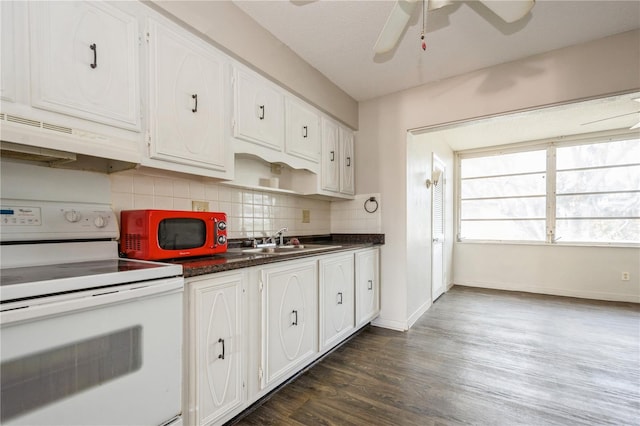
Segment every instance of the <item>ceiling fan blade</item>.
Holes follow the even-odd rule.
[[[374,52],[377,54],[381,54],[389,51],[394,48],[403,32],[417,4],[417,0],[398,0],[394,5],[378,38],[374,47]]]
[[[512,23],[517,21],[525,16],[531,10],[535,3],[535,0],[479,0],[483,4],[503,20],[508,23]]]

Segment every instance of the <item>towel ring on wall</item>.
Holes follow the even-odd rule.
[[[379,204],[375,197],[371,197],[364,201],[364,209],[369,213],[373,213],[377,211],[379,206]],[[367,205],[370,203],[374,203],[376,207],[371,207]]]

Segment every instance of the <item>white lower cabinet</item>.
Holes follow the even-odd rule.
[[[218,424],[231,418],[241,410],[246,399],[244,370],[245,360],[243,324],[243,297],[244,293],[242,273],[223,273],[187,280],[187,298],[185,344],[186,355],[185,384],[185,424],[192,425]]]
[[[262,361],[259,373],[261,389],[282,381],[295,373],[311,361],[317,353],[317,263],[315,259],[301,262],[292,262],[262,269],[260,279],[262,307]]]
[[[319,311],[320,339],[320,350],[329,349],[337,344],[351,333],[355,326],[354,277],[354,257],[352,253],[321,258],[319,262],[319,283],[320,307]]]
[[[190,278],[186,279],[185,296],[185,355],[183,416],[185,425],[223,425],[336,346],[379,314],[379,249],[372,248],[332,253]]]
[[[355,253],[355,260],[356,314],[356,326],[359,327],[369,322],[373,319],[378,316],[380,309],[380,294],[379,271],[379,248],[372,248]]]

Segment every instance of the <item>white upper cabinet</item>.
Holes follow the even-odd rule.
[[[130,130],[140,130],[140,97],[138,80],[139,39],[137,18],[105,2],[89,2],[72,1],[66,2],[29,2],[31,54],[31,104],[35,107]]]
[[[241,139],[278,151],[282,151],[284,144],[284,97],[281,91],[269,82],[256,74],[251,74],[240,69],[236,68],[234,75],[234,107],[235,111],[234,124],[234,136]]]
[[[354,175],[354,140],[352,131],[327,118],[322,118],[322,161],[321,190],[332,192],[336,196],[342,196],[345,198],[351,198],[355,194]]]
[[[340,160],[339,141],[340,136],[338,125],[333,121],[323,118],[322,123],[322,160],[321,175],[322,189],[328,191],[338,192],[340,187],[340,169],[339,164]]]
[[[353,132],[345,128],[341,127],[339,132],[340,138],[340,192],[344,194],[353,195],[355,194],[354,174],[354,141]]]
[[[320,119],[318,114],[315,110],[300,102],[291,98],[286,98],[286,153],[317,163],[320,161],[321,152],[320,149]]]
[[[143,161],[154,166],[216,177],[224,177],[231,161],[230,149],[225,138],[225,59],[211,46],[172,23],[163,23],[150,19],[148,23],[149,65],[149,122],[150,132],[148,137],[149,157],[156,160],[164,160],[165,164]],[[200,170],[186,169],[172,164],[194,166]]]
[[[16,98],[16,41],[15,26],[16,22],[15,11],[15,2],[0,2],[0,15],[2,30],[0,57],[2,64],[2,69],[0,73],[0,98],[6,101],[15,102]]]

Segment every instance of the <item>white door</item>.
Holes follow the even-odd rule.
[[[344,338],[354,327],[355,318],[354,289],[354,258],[351,253],[343,256],[320,260],[320,333],[321,349],[326,349],[332,347]]]
[[[150,157],[210,169],[224,171],[226,166],[225,142],[223,129],[224,119],[223,59],[217,55],[203,42],[196,38],[187,38],[178,27],[171,27],[149,20],[149,43],[151,69],[150,82],[150,101],[151,107],[150,122],[151,132]]]
[[[434,154],[432,164],[432,181],[434,181],[432,188],[432,288],[432,301],[434,301],[444,292],[445,288],[444,259],[443,253],[445,237],[444,203],[445,169],[444,163]]]
[[[190,372],[196,377],[188,376],[195,394],[190,397],[190,414],[196,412],[195,418],[188,419],[189,424],[209,424],[242,405],[242,367],[243,357],[241,340],[242,336],[241,311],[240,312],[242,290],[241,275],[237,274],[232,276],[197,281],[191,284],[190,297],[190,311],[187,315],[193,315],[193,330],[189,330],[193,335],[193,352],[189,360],[195,361]]]
[[[235,117],[234,136],[278,151],[282,151],[284,140],[284,97],[274,86],[256,76],[237,70],[235,76]]]
[[[139,130],[140,120],[138,73],[138,24],[136,18],[105,2],[76,2],[30,2],[32,94],[32,104],[36,107],[131,130]]]
[[[345,194],[354,195],[355,193],[354,176],[354,143],[353,132],[344,128],[340,128],[340,145],[341,149],[340,164],[340,192]]]
[[[262,295],[262,304],[263,366],[262,389],[288,376],[312,359],[317,351],[317,267],[315,260],[291,266],[282,266],[263,269],[261,279],[263,284]]]

